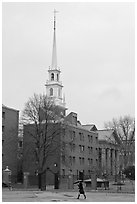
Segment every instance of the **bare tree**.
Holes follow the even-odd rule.
[[[114,142],[118,144],[119,146],[122,158],[123,166],[124,168],[128,166],[130,161],[131,157],[134,157],[134,151],[135,133],[135,119],[129,116],[126,116],[122,117],[118,118],[120,119],[115,119],[115,118],[110,122],[105,123],[105,128],[108,129],[113,129],[115,134],[115,140],[112,140],[111,138],[107,138],[113,142]]]
[[[32,147],[35,158],[36,167],[38,171],[38,186],[41,190],[41,179],[42,175],[46,170],[46,164],[48,157],[54,155],[56,151],[60,150],[59,145],[62,145],[61,144],[57,137],[62,132],[60,132],[62,128],[61,125],[63,122],[63,116],[60,109],[56,106],[55,105],[53,100],[51,100],[44,95],[39,94],[41,95],[34,94],[34,96],[30,98],[29,99],[25,106],[24,110],[22,114],[22,123],[26,126],[30,125],[30,128],[27,128],[27,136],[31,137],[33,141],[33,145],[31,145],[31,149]]]

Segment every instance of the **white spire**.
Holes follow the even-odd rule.
[[[52,58],[52,62],[51,69],[57,69],[57,58],[56,43],[56,14],[57,12],[54,8],[54,30],[53,39],[53,43]]]

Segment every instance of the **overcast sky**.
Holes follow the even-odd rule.
[[[5,2],[2,6],[3,15],[2,16],[2,58],[3,62],[2,73],[2,101],[4,105],[23,111],[24,103],[35,93],[46,93],[45,83],[48,78],[48,68],[51,64],[53,36],[53,9],[60,11],[57,15],[57,28],[56,32],[57,50],[57,55],[58,65],[62,71],[61,78],[64,86],[63,91],[65,94],[68,113],[72,111],[78,113],[78,118],[83,124],[87,124],[91,123],[96,125],[101,130],[104,126],[104,122],[126,115],[134,116],[135,108],[135,79],[134,46],[135,42],[134,37],[134,3],[90,3],[50,3],[46,2],[40,3],[23,3],[19,2],[11,3]]]

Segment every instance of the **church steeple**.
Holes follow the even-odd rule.
[[[53,44],[52,57],[52,61],[51,68],[53,69],[57,69],[57,57],[56,42],[56,14],[57,12],[54,8],[54,29],[53,40]]]
[[[54,11],[54,24],[53,43],[52,58],[52,62],[51,66],[50,66],[48,71],[49,75],[49,79],[47,81],[45,85],[46,87],[46,92],[47,96],[53,100],[54,100],[55,104],[61,108],[63,112],[64,116],[65,115],[65,111],[66,109],[65,104],[65,100],[63,100],[62,94],[62,90],[63,86],[61,81],[60,80],[60,74],[61,72],[57,65],[57,59],[56,42],[56,15],[57,11],[55,9]]]

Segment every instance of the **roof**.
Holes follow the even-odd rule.
[[[112,129],[105,129],[103,130],[97,130],[98,136],[98,140],[103,140],[107,141],[105,140],[112,142],[114,142],[115,141],[114,136],[113,132],[114,134],[114,130]]]
[[[3,104],[2,103],[2,108],[4,108],[15,111],[19,112],[20,111],[13,108],[8,107]]]
[[[96,131],[97,129],[95,125],[93,124],[85,124],[87,125],[82,125],[83,127],[89,131]]]

